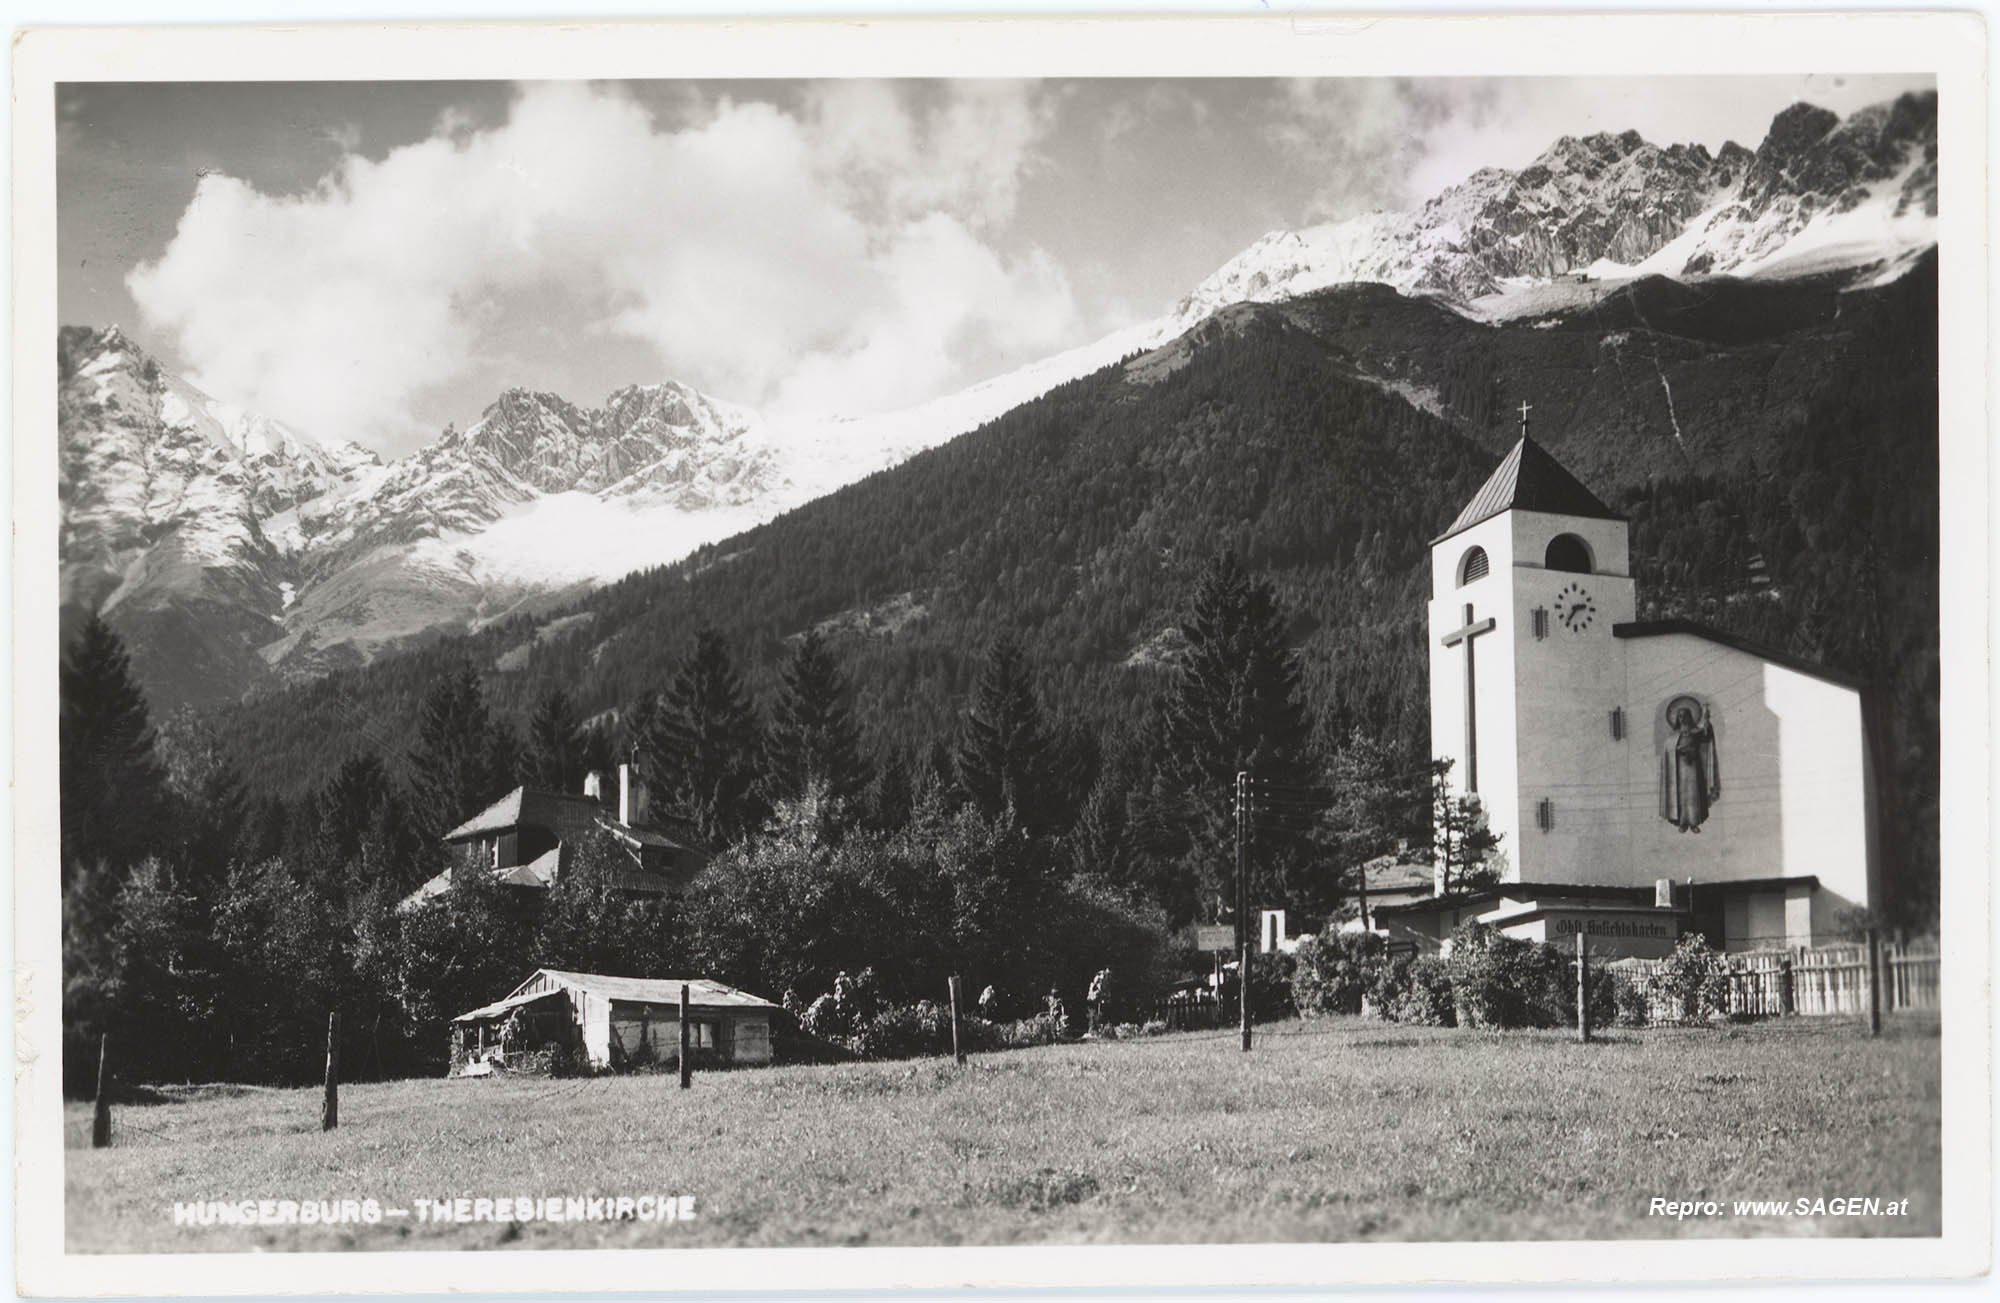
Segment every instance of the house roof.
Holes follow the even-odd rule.
[[[593,797],[524,787],[513,790],[443,836],[446,842],[464,841],[526,825],[546,827],[564,841],[583,834],[592,824],[602,827],[630,845],[678,851],[699,849],[682,829],[679,836],[656,827],[633,827],[620,822]]]
[[[1678,619],[1616,623],[1611,627],[1614,636],[1623,640],[1679,634],[1695,637],[1742,652],[1798,673],[1858,692],[1864,692],[1867,687],[1859,680],[1772,647],[1696,622]]]
[[[1427,863],[1404,862],[1394,855],[1385,855],[1369,861],[1363,866],[1367,890],[1371,894],[1416,888],[1430,889],[1435,879],[1435,867]]]
[[[590,818],[597,811],[597,801],[591,797],[554,792],[522,786],[513,790],[444,835],[446,842],[462,840],[527,824],[535,824],[559,830],[583,818]]]
[[[1597,519],[1623,520],[1539,445],[1524,434],[1449,527],[1435,543],[1509,510],[1524,510]]]
[[[495,880],[506,885],[546,888],[552,887],[558,875],[561,849],[558,845],[550,849],[531,862],[493,872]]]

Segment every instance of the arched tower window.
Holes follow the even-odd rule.
[[[1474,546],[1465,553],[1460,562],[1458,584],[1463,586],[1486,576],[1490,569],[1488,555],[1482,547]]]
[[[1573,534],[1560,534],[1550,541],[1545,552],[1545,568],[1549,570],[1579,573],[1590,573],[1594,570],[1588,545],[1579,537]]]

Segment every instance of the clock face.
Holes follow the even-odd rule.
[[[1586,590],[1579,584],[1571,582],[1560,591],[1554,601],[1554,610],[1562,625],[1573,633],[1580,633],[1588,628],[1596,612],[1593,602]]]

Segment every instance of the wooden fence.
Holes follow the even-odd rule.
[[[1866,944],[1843,944],[1818,947],[1731,953],[1719,956],[1726,964],[1727,1012],[1733,1016],[1867,1014],[1869,1010],[1869,964]],[[1902,944],[1884,943],[1881,948],[1883,1012],[1939,1007],[1939,951],[1936,939],[1921,939]],[[1608,966],[1638,989],[1647,992],[1648,1021],[1677,1022],[1683,1013],[1653,980],[1666,970],[1666,960],[1624,959]]]
[[[1209,1030],[1223,1025],[1220,1003],[1214,998],[1187,992],[1178,992],[1155,1004],[1153,1019],[1163,1022],[1169,1030]]]

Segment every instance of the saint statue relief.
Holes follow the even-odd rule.
[[[1660,816],[1683,832],[1698,833],[1720,791],[1719,768],[1714,730],[1701,703],[1689,695],[1674,698],[1666,708],[1666,721],[1672,733],[1661,755]]]

